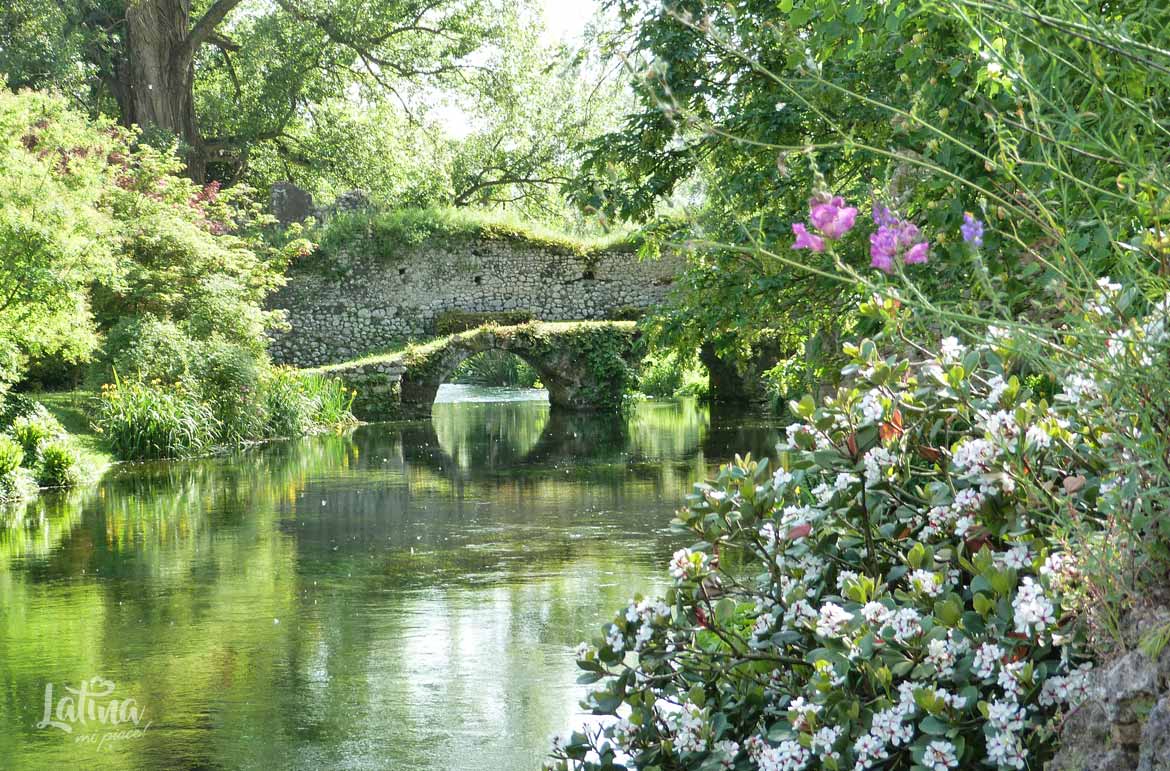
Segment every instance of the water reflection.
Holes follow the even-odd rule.
[[[572,647],[634,592],[654,590],[675,541],[665,527],[689,484],[736,450],[768,451],[776,432],[756,419],[714,417],[697,404],[641,404],[622,416],[561,415],[538,401],[436,404],[431,420],[363,427],[345,436],[322,436],[210,461],[120,467],[91,490],[3,510],[0,543],[0,763],[5,769],[432,768],[538,768],[550,735],[579,719]],[[99,675],[116,683],[117,696],[136,698],[152,725],[144,734],[98,748],[75,740],[96,728],[39,729],[47,682],[59,689]]]

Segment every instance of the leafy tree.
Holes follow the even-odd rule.
[[[146,0],[81,0],[49,9],[36,0],[16,0],[0,12],[0,41],[5,43],[2,63],[12,86],[57,87],[81,100],[91,111],[114,113],[125,126],[140,125],[148,138],[178,139],[191,178],[234,178],[244,167],[254,144],[280,138],[294,121],[302,120],[305,106],[351,91],[400,95],[414,84],[457,77],[484,40],[491,38],[514,5],[487,0],[394,0],[372,3],[361,0]]]
[[[656,4],[611,0],[621,24],[608,49],[627,63],[641,109],[629,114],[621,130],[594,140],[573,191],[577,204],[610,217],[647,219],[690,184],[702,191],[694,220],[668,237],[698,246],[686,290],[664,324],[667,340],[686,348],[696,339],[716,337],[733,349],[761,328],[829,320],[829,336],[854,300],[835,263],[823,255],[790,252],[792,223],[804,218],[809,194],[826,190],[864,208],[876,197],[931,233],[937,266],[923,285],[924,294],[971,309],[1005,303],[996,313],[1006,316],[1030,308],[1039,283],[1061,298],[1068,284],[1089,284],[1100,274],[1157,250],[1141,233],[1162,231],[1170,195],[1163,164],[1168,137],[1158,112],[1170,100],[1170,59],[1158,39],[1170,12],[1132,1],[1089,12],[1068,0],[983,4],[954,0],[881,4],[808,0],[720,4],[696,0]],[[965,209],[991,223],[985,257],[975,264],[956,234]],[[849,256],[854,269],[869,268],[864,248]],[[1064,249],[1092,268],[1081,272],[1060,256]]]
[[[7,351],[7,379],[13,379],[20,370],[19,359],[29,356],[57,355],[74,360],[87,356],[96,344],[88,294],[89,283],[111,279],[117,274],[117,256],[109,241],[116,228],[108,213],[93,204],[115,180],[107,158],[120,147],[119,133],[107,124],[92,125],[67,109],[61,100],[34,94],[15,95],[0,90],[0,176],[6,181],[0,188],[0,349]]]

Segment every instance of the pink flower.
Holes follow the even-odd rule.
[[[871,253],[871,267],[881,270],[889,274],[893,274],[893,258],[882,254]]]
[[[871,234],[870,239],[871,246],[870,253],[875,263],[880,260],[884,263],[891,264],[897,250],[897,240],[895,231],[886,226],[881,226],[878,230]]]
[[[879,226],[891,226],[896,225],[898,221],[889,208],[875,202],[873,205],[873,219],[875,224]]]
[[[806,227],[803,223],[793,223],[792,228],[793,233],[796,235],[796,239],[792,247],[794,250],[807,249],[817,253],[822,253],[825,249],[825,243],[823,238],[809,233]]]
[[[923,264],[928,261],[929,243],[925,241],[916,244],[907,251],[904,256],[904,264]]]
[[[840,238],[846,233],[853,228],[858,212],[856,208],[846,206],[843,198],[838,196],[832,198],[828,201],[810,202],[810,220],[813,226],[826,237],[835,240]]]
[[[915,243],[919,236],[919,229],[913,223],[905,222],[898,223],[897,238],[897,243],[900,248],[905,248],[909,247]]]

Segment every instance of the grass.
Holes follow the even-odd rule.
[[[93,408],[88,402],[96,397],[95,392],[83,390],[38,393],[29,395],[43,404],[48,411],[53,414],[69,433],[72,441],[78,450],[80,462],[86,475],[99,473],[115,462],[101,438],[93,429],[90,423]]]
[[[543,224],[525,221],[512,215],[468,209],[427,208],[348,213],[333,218],[308,234],[320,247],[306,264],[317,262],[326,267],[340,253],[357,249],[362,253],[390,259],[402,250],[431,240],[484,239],[508,240],[586,257],[604,251],[636,251],[642,243],[640,233],[628,230],[593,236],[578,236],[557,231]]]

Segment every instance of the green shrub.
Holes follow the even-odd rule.
[[[275,368],[262,380],[262,390],[265,403],[266,425],[266,434],[275,437],[292,437],[304,435],[314,427],[319,404],[307,391],[304,377],[299,375],[296,371],[284,368]]]
[[[679,363],[676,354],[668,353],[664,355],[648,356],[643,360],[637,386],[639,391],[647,396],[658,397],[673,397],[678,390],[682,387],[684,379],[684,369]]]
[[[189,457],[205,452],[215,445],[219,430],[217,415],[197,394],[184,385],[160,386],[135,382],[116,382],[103,387],[95,419],[95,429],[104,435],[115,455],[123,460],[136,460],[175,457]]]
[[[36,457],[42,444],[63,438],[66,434],[64,428],[56,418],[38,403],[31,411],[15,419],[12,424],[11,429],[12,436],[19,442],[24,452],[25,457],[31,459]]]
[[[0,435],[0,476],[6,475],[11,473],[21,466],[25,455],[24,451],[19,442],[6,435]]]
[[[484,312],[445,311],[436,316],[434,324],[435,334],[444,336],[469,330],[488,324],[497,324],[503,326],[511,326],[525,323],[535,320],[535,315],[532,311],[524,310]]]
[[[539,375],[531,366],[517,356],[504,351],[491,350],[466,358],[456,369],[449,380],[454,383],[488,386],[498,386],[532,388],[539,381]]]
[[[172,321],[147,316],[138,318],[130,317],[120,320],[109,332],[100,357],[94,364],[92,378],[96,386],[113,381],[115,372],[120,379],[146,382],[157,381],[168,384],[174,383],[187,376],[196,360],[198,352],[196,343]]]
[[[261,380],[267,421],[266,435],[273,438],[301,436],[319,428],[344,426],[356,422],[350,410],[355,393],[347,389],[339,379],[315,375],[306,375],[291,369],[274,368]]]
[[[43,487],[73,487],[79,482],[78,453],[64,441],[54,440],[40,446],[34,471],[37,483]]]
[[[4,430],[12,426],[18,418],[33,415],[41,405],[35,400],[24,394],[18,393],[8,393],[0,402],[0,430]]]
[[[302,386],[312,399],[315,411],[313,415],[314,423],[319,427],[337,427],[351,425],[357,422],[352,412],[352,406],[357,391],[346,388],[341,379],[317,375],[300,375]]]
[[[708,391],[707,376],[693,363],[685,364],[675,352],[647,356],[643,360],[636,387],[640,393],[653,397],[668,398],[683,396],[705,396]]]
[[[195,389],[214,415],[217,428],[216,440],[218,444],[232,445],[265,438],[265,427],[267,423],[266,404],[261,391],[261,380],[269,368],[267,360],[248,348],[237,344],[215,341],[201,347],[201,359],[191,379]]]
[[[24,457],[23,449],[17,441],[5,435],[0,435],[0,500],[9,500],[25,497],[32,492],[34,486],[26,469],[21,467]]]
[[[819,408],[809,396],[790,408],[797,417],[776,465],[739,458],[692,494],[674,524],[694,544],[675,553],[668,567],[675,584],[660,601],[637,597],[578,652],[584,682],[602,683],[585,704],[613,720],[579,732],[554,751],[558,768],[603,769],[616,754],[638,768],[1009,768],[1040,767],[1050,757],[1062,713],[1089,695],[1083,632],[1073,612],[1088,605],[1079,577],[1086,555],[1055,537],[1054,525],[1068,521],[1101,524],[1098,501],[1114,483],[1108,466],[1124,454],[1096,430],[1096,415],[1071,401],[1049,404],[1022,387],[996,349],[967,349],[952,338],[939,355],[916,363],[882,354],[873,340],[851,348],[853,387],[842,388]]]

